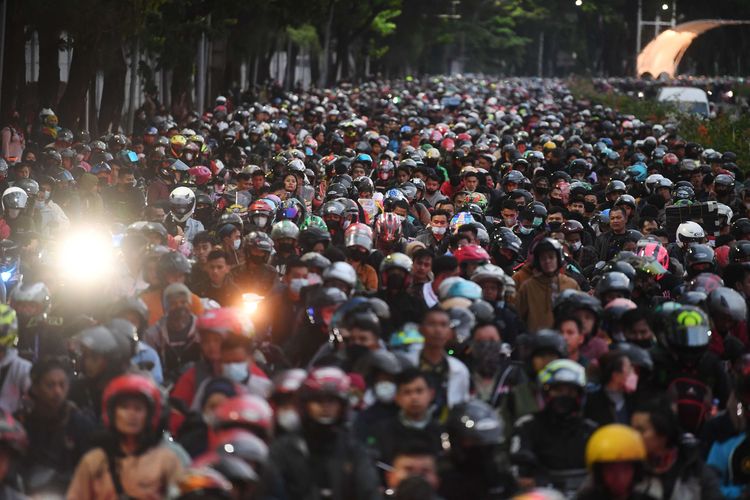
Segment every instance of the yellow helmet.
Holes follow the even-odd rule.
[[[187,142],[186,138],[183,135],[177,134],[173,136],[172,136],[170,140],[170,144],[174,147],[180,147],[180,148],[185,146]]]
[[[557,145],[552,141],[547,141],[543,146],[544,151],[553,150],[557,148]]]
[[[646,457],[646,450],[640,433],[628,426],[620,424],[611,424],[599,428],[589,439],[586,448],[586,464],[589,469],[596,463],[644,461]]]
[[[18,342],[18,322],[15,310],[8,305],[0,302],[0,346],[5,348],[10,347],[15,347]]]

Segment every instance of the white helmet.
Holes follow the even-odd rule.
[[[26,208],[28,200],[28,195],[25,190],[24,190],[19,187],[8,187],[3,193],[0,202],[2,205],[3,210],[7,218],[14,219],[20,214],[20,212]]]
[[[717,212],[719,216],[725,217],[725,221],[724,224],[729,225],[733,217],[733,213],[732,209],[728,206],[722,203],[717,203]]]
[[[645,179],[645,184],[649,192],[653,193],[656,186],[658,182],[664,178],[662,174],[651,174]]]
[[[677,243],[682,246],[682,245],[690,243],[702,243],[706,236],[702,227],[696,222],[688,221],[690,222],[685,222],[679,225],[677,231]]]
[[[505,283],[505,277],[506,273],[498,266],[491,264],[485,264],[478,267],[471,276],[471,280],[477,283],[480,283],[484,281],[495,281],[502,287]]]
[[[188,187],[181,186],[176,188],[170,193],[169,200],[169,205],[173,218],[178,222],[184,222],[193,214],[196,203],[196,198],[194,192]]]
[[[355,270],[350,264],[342,261],[332,263],[323,273],[322,277],[324,281],[331,279],[335,279],[343,282],[352,288],[356,285],[357,277]]]

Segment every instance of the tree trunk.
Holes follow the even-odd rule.
[[[48,26],[42,25],[38,31],[39,43],[39,73],[38,86],[39,102],[42,107],[53,107],[57,104],[57,100],[60,86],[60,76],[59,57],[60,39],[59,32],[53,29]]]
[[[12,109],[20,111],[21,98],[25,84],[25,40],[24,25],[20,0],[8,0],[6,17],[14,21],[6,23],[5,53],[2,78],[2,93],[0,115],[4,121]]]
[[[59,111],[60,123],[73,130],[85,127],[85,97],[91,81],[94,77],[96,69],[95,58],[98,44],[93,41],[88,42],[76,41],[72,59],[68,81],[63,95],[60,101]]]
[[[120,41],[118,40],[110,42],[108,49],[104,52],[107,56],[106,64],[104,74],[104,79],[98,123],[98,129],[103,132],[110,130],[116,132],[120,124],[125,97],[125,82],[127,71],[126,63]]]
[[[171,91],[172,102],[171,103],[171,111],[174,117],[178,122],[184,118],[193,107],[191,91],[191,83],[193,80],[192,64],[186,61],[179,64],[173,68]]]
[[[309,53],[309,59],[311,79],[310,83],[311,87],[315,87],[318,85],[320,76],[320,65],[319,58],[320,54],[315,52],[312,49]]]

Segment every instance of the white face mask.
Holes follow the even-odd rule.
[[[373,391],[378,401],[382,403],[390,403],[394,400],[396,393],[396,387],[395,383],[388,381],[382,381],[375,384],[373,388]]]
[[[296,294],[300,293],[301,289],[309,284],[308,280],[304,278],[297,278],[290,281],[289,287],[292,292]]]
[[[247,362],[243,362],[229,363],[224,363],[222,367],[222,374],[226,377],[235,382],[239,383],[243,383],[248,380],[249,374]]]
[[[236,251],[237,250],[240,248],[241,244],[241,240],[239,239],[235,240],[234,239],[233,246]]]
[[[276,418],[279,426],[286,431],[290,432],[294,432],[298,430],[301,426],[301,421],[299,415],[296,410],[290,409],[283,409],[278,411]]]
[[[582,247],[582,243],[581,241],[577,241],[569,244],[570,248],[573,251],[577,251]]]
[[[446,232],[447,227],[437,227],[431,226],[431,230],[433,234],[440,235],[444,235]]]

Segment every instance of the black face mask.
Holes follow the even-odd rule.
[[[596,207],[597,206],[593,203],[589,202],[584,202],[584,210],[586,213],[590,213],[595,211]]]
[[[286,255],[291,254],[295,252],[296,246],[294,243],[280,243],[278,247],[278,250],[280,254],[284,254]]]
[[[347,254],[348,258],[352,260],[357,262],[361,262],[365,260],[368,256],[368,252],[359,250],[355,248],[347,248]]]
[[[395,291],[403,289],[406,281],[406,277],[401,273],[390,273],[387,277],[387,289]]]
[[[549,400],[547,406],[556,416],[565,417],[569,416],[579,409],[578,398],[571,396],[559,396]]]
[[[647,339],[632,340],[628,340],[628,342],[633,344],[644,349],[648,350],[656,345],[656,338],[652,337]]]
[[[472,343],[472,350],[473,368],[478,374],[485,377],[489,377],[495,374],[498,369],[502,355],[500,349],[501,343],[496,341],[481,341]]]
[[[367,347],[355,344],[351,344],[346,346],[346,358],[350,366],[354,366],[358,360],[369,352],[369,350]]]
[[[545,187],[535,187],[534,189],[537,194],[541,196],[547,195],[549,192],[550,191],[549,188]]]

